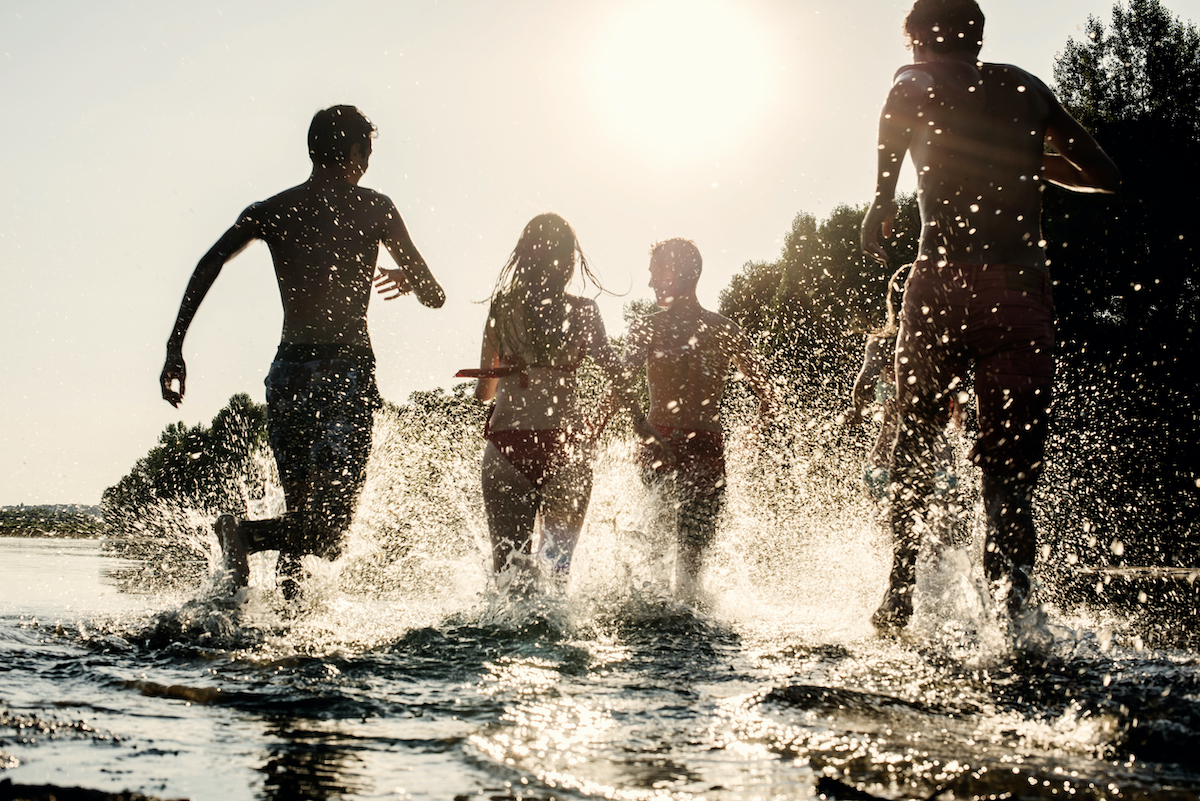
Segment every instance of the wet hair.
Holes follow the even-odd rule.
[[[567,221],[557,214],[546,213],[537,216],[526,225],[513,251],[501,271],[492,294],[489,312],[489,325],[495,328],[501,356],[529,355],[528,363],[545,364],[566,360],[569,303],[565,293],[578,267],[585,284],[589,281],[602,290],[581,249],[574,231]]]
[[[365,115],[352,105],[336,105],[319,111],[313,116],[308,133],[308,145],[310,158],[315,166],[332,167],[344,165],[349,160],[351,148],[356,144],[360,146],[360,151],[365,157],[371,153],[371,141],[377,129]]]
[[[922,44],[938,54],[956,52],[977,55],[982,47],[984,23],[984,14],[975,0],[916,0],[904,23],[904,31],[909,47]]]
[[[652,246],[650,252],[652,260],[658,257],[670,258],[677,270],[680,277],[686,280],[691,280],[693,284],[698,281],[702,271],[702,259],[699,249],[692,240],[681,238],[673,238],[659,242]]]

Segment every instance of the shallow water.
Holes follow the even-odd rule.
[[[157,584],[92,541],[0,539],[0,775],[20,784],[54,783],[195,799],[458,798],[766,799],[771,798],[1194,798],[1200,795],[1200,669],[1195,651],[1144,648],[1114,611],[1066,616],[1054,608],[1027,627],[1019,650],[979,589],[978,542],[922,566],[916,617],[904,639],[880,639],[866,622],[884,586],[888,552],[866,501],[827,482],[821,497],[796,491],[818,460],[766,471],[744,459],[735,442],[731,455],[729,508],[705,583],[710,596],[699,609],[671,597],[671,555],[627,489],[621,453],[606,454],[568,590],[513,601],[489,589],[473,458],[447,459],[435,486],[389,476],[376,464],[346,558],[335,568],[316,564],[302,609],[290,609],[272,587],[266,562],[255,556],[252,591],[236,605],[214,592],[211,512],[194,512],[200,584]],[[398,462],[390,436],[377,434],[378,458]]]

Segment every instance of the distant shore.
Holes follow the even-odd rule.
[[[98,506],[78,504],[61,504],[34,506],[12,506],[0,507],[0,536],[11,537],[45,537],[98,538],[104,536],[105,530]]]

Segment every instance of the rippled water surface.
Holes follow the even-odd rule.
[[[201,564],[199,586],[158,587],[93,541],[0,539],[0,775],[22,784],[54,783],[195,799],[456,798],[770,799],[775,798],[1196,798],[1200,793],[1200,672],[1194,650],[1147,648],[1113,611],[1066,615],[1051,607],[1021,649],[992,617],[972,548],[948,552],[922,573],[915,622],[902,640],[879,639],[867,623],[886,576],[887,550],[865,504],[832,517],[794,502],[777,507],[741,492],[735,458],[728,516],[706,581],[709,602],[693,608],[670,596],[670,552],[602,479],[568,589],[512,600],[489,589],[479,524],[455,538],[431,523],[410,549],[383,557],[373,526],[396,530],[402,524],[376,518],[405,504],[369,485],[349,556],[336,569],[317,566],[302,609],[290,609],[271,587],[265,563],[254,564],[256,588],[236,605],[214,593],[210,564]],[[405,529],[419,532],[428,512]]]

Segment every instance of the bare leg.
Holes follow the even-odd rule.
[[[936,422],[913,417],[900,421],[889,474],[889,515],[894,544],[893,560],[884,600],[871,618],[872,624],[882,632],[895,632],[907,626],[913,613],[913,595],[916,577],[916,563],[920,545],[920,534],[927,524],[928,502],[934,490],[934,468],[931,457],[932,438],[937,435]]]
[[[535,485],[509,462],[492,443],[488,441],[483,454],[481,472],[483,494],[493,552],[493,571],[498,574],[511,566],[519,566],[527,570],[531,567],[532,537],[541,493]]]
[[[1032,511],[1034,481],[994,476],[985,471],[982,476],[982,492],[987,518],[987,533],[984,557],[984,571],[994,590],[1006,591],[1006,605],[1010,618],[1015,618],[1023,609],[1031,589],[1030,578],[1033,569],[1037,547]]]
[[[592,489],[592,471],[587,461],[579,461],[558,472],[549,478],[542,489],[542,539],[538,551],[551,566],[555,576],[565,580],[569,572],[573,555],[584,523]]]
[[[709,548],[715,540],[717,524],[723,500],[722,494],[709,497],[696,497],[681,501],[676,512],[677,537],[676,584],[678,594],[685,599],[693,600],[698,596],[700,574]]]

